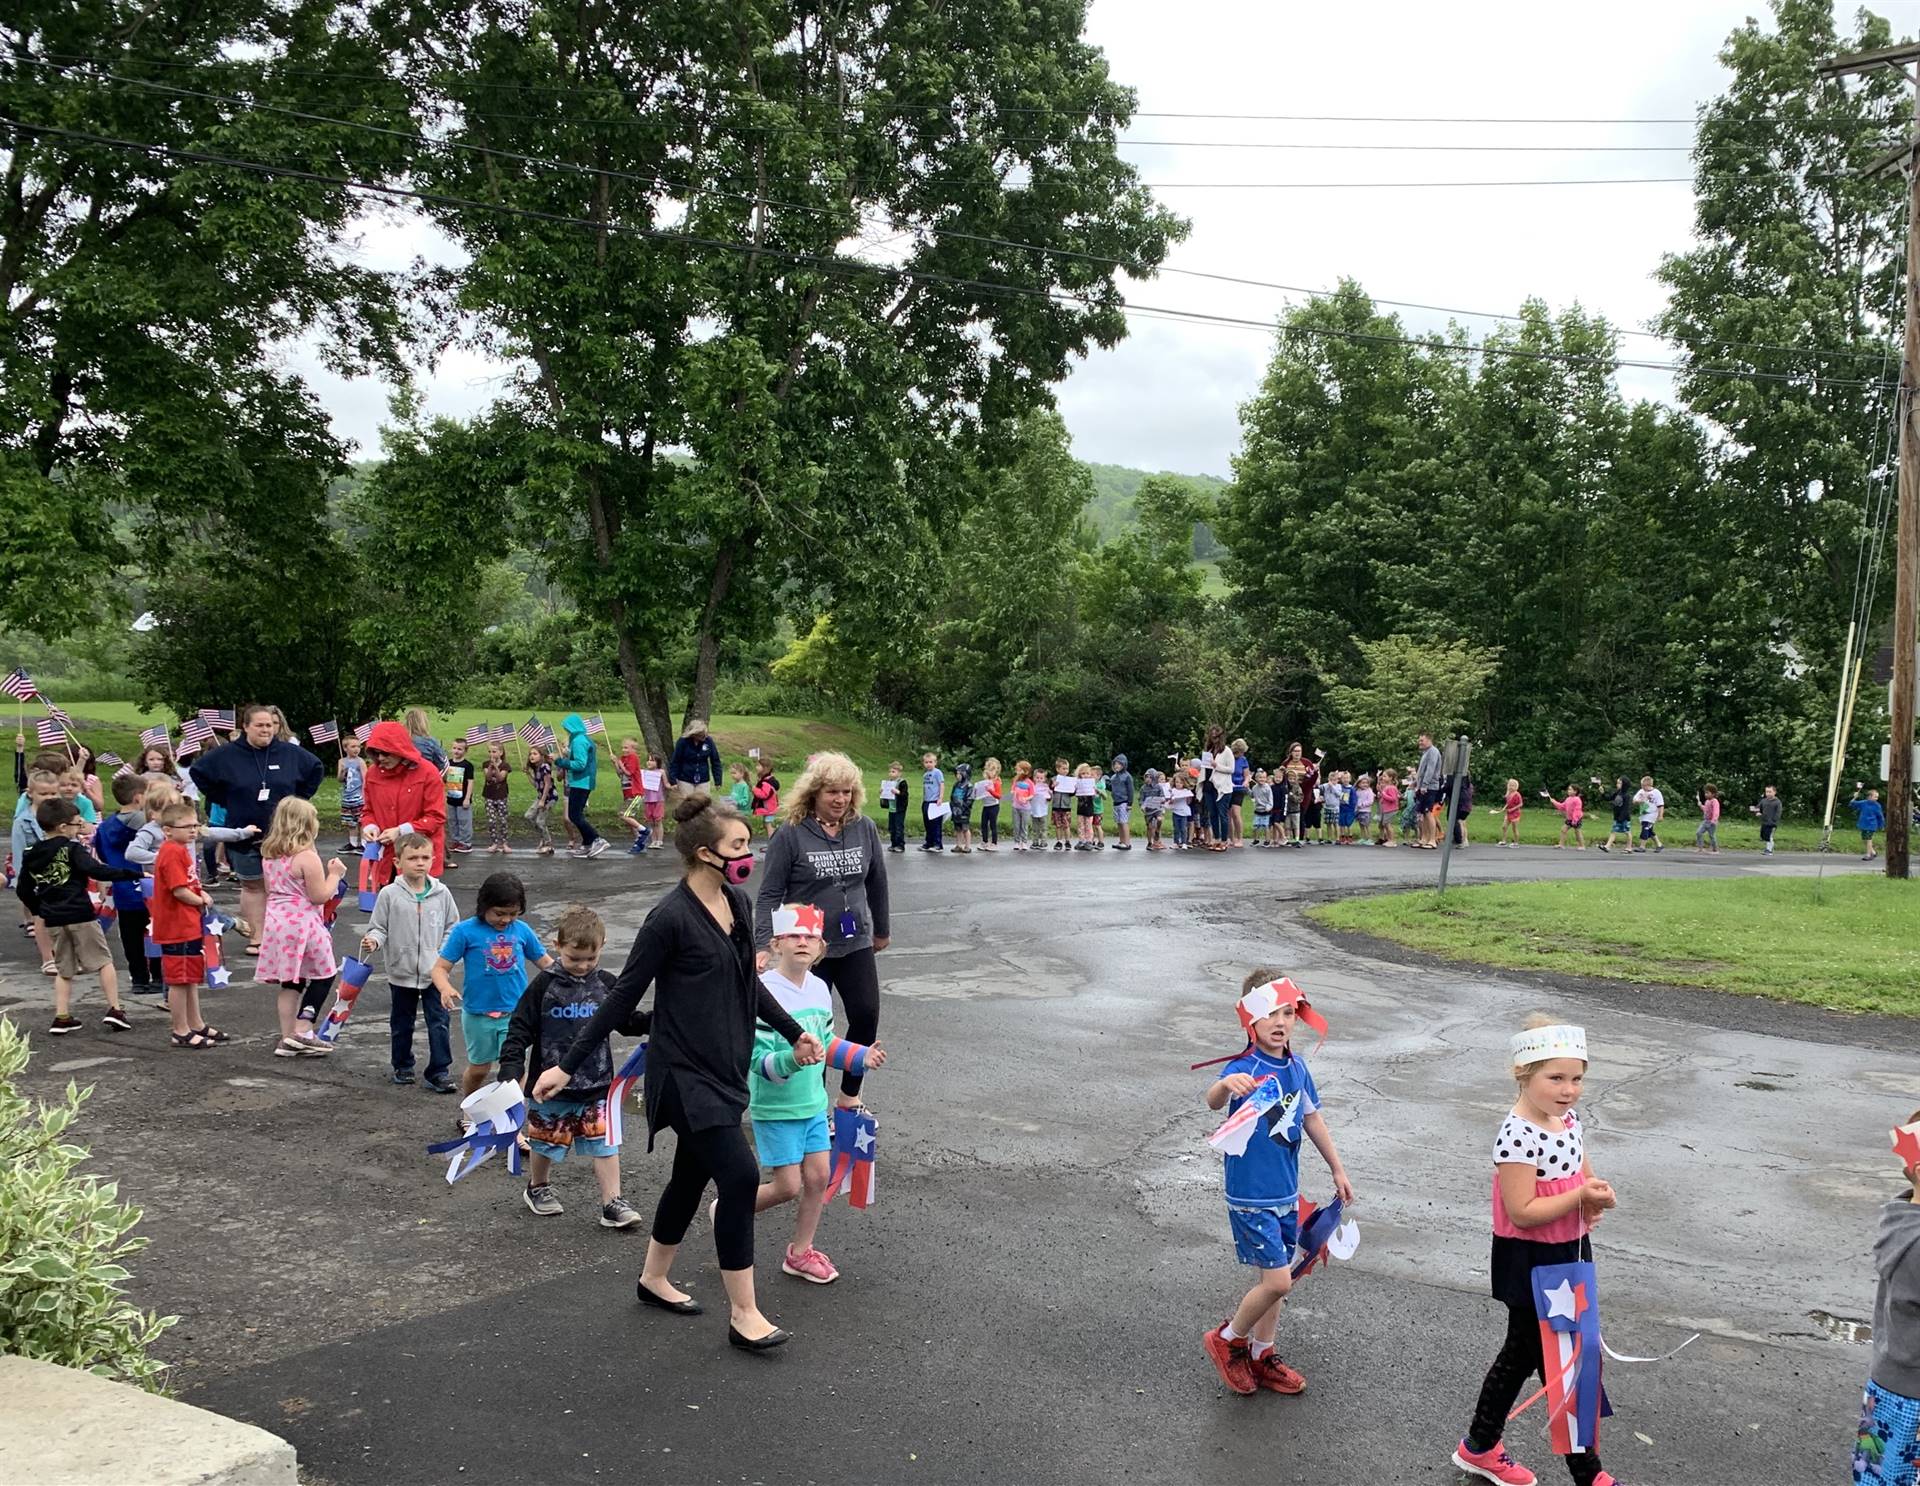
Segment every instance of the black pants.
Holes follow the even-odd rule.
[[[878,1035],[880,986],[878,981],[875,949],[867,947],[837,958],[820,960],[812,971],[840,995],[847,1020],[847,1040],[870,1045]],[[850,1071],[842,1075],[842,1094],[851,1097],[858,1096],[864,1080]]]
[[[1466,1441],[1472,1450],[1482,1453],[1502,1438],[1509,1414],[1529,1378],[1537,1374],[1544,1382],[1544,1369],[1538,1319],[1531,1309],[1509,1306],[1507,1335],[1486,1376]],[[1589,1451],[1563,1457],[1576,1486],[1590,1486],[1602,1469],[1596,1452]],[[1535,1407],[1547,1407],[1544,1401]]]
[[[754,1209],[760,1178],[760,1166],[739,1122],[692,1132],[676,1088],[669,1076],[657,1112],[658,1125],[674,1130],[676,1141],[670,1178],[659,1197],[652,1229],[653,1240],[674,1247],[682,1242],[711,1180],[719,1199],[714,1219],[717,1260],[722,1271],[752,1269]]]
[[[904,809],[890,809],[888,815],[890,845],[896,849],[904,849],[906,842],[906,813]]]
[[[278,982],[285,989],[301,992],[298,1019],[318,1024],[320,1009],[324,1004],[333,984],[333,977],[321,977],[312,979]]]
[[[145,952],[145,943],[149,930],[150,914],[143,908],[117,910],[117,921],[131,986],[159,986],[162,981],[161,965],[157,957],[148,958]]]
[[[987,805],[982,807],[980,830],[980,839],[983,844],[999,844],[998,823],[1000,809],[999,805]]]

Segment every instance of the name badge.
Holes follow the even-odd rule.
[[[256,797],[257,801],[262,802],[267,802],[270,798],[270,789],[264,786],[259,791]]]
[[[844,938],[854,937],[858,931],[858,923],[855,915],[850,909],[842,912],[839,923],[840,934]]]
[[[266,767],[271,771],[278,771],[281,766],[269,763]]]

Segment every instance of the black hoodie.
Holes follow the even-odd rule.
[[[96,907],[88,892],[88,881],[139,882],[144,874],[138,867],[114,868],[96,859],[75,839],[55,834],[39,841],[28,851],[19,871],[17,894],[28,910],[52,928],[86,923],[96,918]]]

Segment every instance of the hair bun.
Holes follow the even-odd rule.
[[[697,791],[682,801],[674,808],[673,817],[676,823],[685,824],[712,807],[713,799],[707,792]]]

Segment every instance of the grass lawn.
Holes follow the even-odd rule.
[[[1308,918],[1331,928],[1367,933],[1436,955],[1501,967],[1738,992],[1845,1010],[1920,1016],[1920,885],[1862,875],[1832,879],[1780,878],[1700,881],[1548,882],[1455,888],[1442,899],[1427,891],[1350,899],[1309,909]]]

